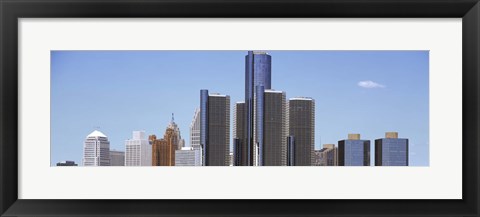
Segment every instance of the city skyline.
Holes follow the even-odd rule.
[[[409,149],[417,152],[411,152],[412,165],[428,165],[428,52],[424,51],[273,51],[268,53],[272,55],[272,84],[270,89],[285,91],[288,99],[298,96],[305,96],[314,98],[316,102],[315,111],[315,150],[320,150],[323,144],[334,143],[342,138],[336,135],[351,133],[362,133],[362,139],[372,140],[380,138],[382,134],[388,131],[396,131],[409,138],[413,147]],[[133,117],[127,115],[138,117],[138,123],[130,125],[130,132],[138,130],[145,130],[148,135],[155,134],[162,134],[166,124],[155,120],[163,114],[156,114],[149,117],[150,122],[144,122],[144,126],[152,126],[152,121],[156,126],[156,131],[151,128],[135,128],[135,125],[140,125],[145,115],[155,113],[151,110],[168,110],[158,107],[147,106],[156,102],[155,97],[150,97],[152,93],[158,92],[158,98],[179,94],[178,99],[168,100],[159,100],[159,105],[166,107],[173,107],[172,105],[184,105],[176,108],[180,111],[188,110],[185,105],[190,104],[190,117],[185,117],[185,112],[170,111],[164,116],[174,112],[177,121],[180,117],[179,126],[185,141],[189,141],[188,134],[189,127],[195,110],[199,104],[198,93],[199,89],[208,89],[212,93],[217,92],[232,96],[229,111],[233,110],[235,102],[242,101],[243,85],[240,78],[245,75],[241,71],[245,69],[244,58],[235,59],[231,57],[245,56],[246,51],[231,51],[227,52],[213,51],[124,51],[109,52],[103,51],[70,51],[76,53],[72,57],[69,51],[53,51],[52,56],[52,164],[59,161],[79,159],[58,156],[57,140],[63,140],[55,136],[55,130],[63,120],[55,119],[59,116],[65,116],[65,110],[60,114],[53,111],[65,106],[65,102],[59,99],[67,101],[66,105],[83,105],[73,101],[74,96],[97,92],[90,95],[90,99],[86,103],[94,103],[103,115],[108,116],[108,106],[112,113],[118,113],[122,110],[129,110],[127,106],[133,106],[126,100],[125,104],[117,102],[109,105],[110,97],[120,97],[105,91],[105,89],[117,89],[121,86],[127,90],[119,91],[127,95],[126,99],[136,103],[133,110],[138,111],[138,115],[134,113],[121,115],[114,121],[106,121],[107,124],[98,123],[104,133],[108,135],[111,142],[111,147],[123,151],[122,145],[117,144],[119,132],[113,131],[107,132],[102,125],[110,126],[114,122],[124,122],[123,118],[128,119]],[[146,73],[130,71],[131,75],[139,75],[133,79],[117,78],[124,76],[120,71],[118,75],[105,77],[100,70],[111,76],[109,69],[115,68],[121,71],[127,68],[138,68],[142,62],[152,64],[152,59],[147,58],[141,61],[140,56],[157,56],[157,62],[172,63],[166,60],[173,56],[180,57],[182,52],[186,54],[180,62],[197,63],[190,67],[202,72],[194,73],[187,73],[190,77],[184,76],[180,79],[174,79],[176,75],[167,73],[153,73],[155,67],[149,66],[151,76],[142,77]],[[356,65],[366,65],[357,69],[358,74],[367,74],[364,70],[375,71],[378,75],[361,80],[352,75],[349,83],[357,89],[353,92],[342,89],[344,83],[342,79],[350,80],[345,69]],[[83,73],[80,80],[87,80],[91,86],[77,84],[72,87],[60,82],[69,77],[58,78],[66,75],[57,74],[61,69],[72,72]],[[314,80],[330,88],[332,84],[339,87],[327,93],[308,90],[317,87],[322,87],[322,85],[310,86]],[[96,116],[93,120],[104,123],[104,117],[94,110],[89,115],[87,110],[78,109],[71,109],[88,114],[78,118]],[[321,63],[331,66],[330,70],[325,71],[326,76],[319,72],[312,75],[312,67]],[[209,80],[203,81],[205,76],[213,80],[229,80],[233,77],[241,81],[233,82],[215,82],[215,84],[205,85]],[[330,110],[332,105],[335,112],[329,112],[332,117],[338,120],[348,120],[342,124],[329,121],[329,115],[324,115]],[[195,100],[190,100],[181,97],[182,93],[188,91],[197,96]],[[228,67],[230,62],[218,61],[230,55],[231,64],[244,66],[239,68]],[[279,67],[283,65],[287,69],[298,67],[298,72],[288,74]],[[352,109],[340,106],[346,101],[357,105],[358,109]],[[398,75],[401,70],[408,76],[415,75],[414,79],[403,79]],[[75,87],[82,86],[88,89],[77,89],[77,95],[68,95]],[[351,65],[341,64],[337,65],[332,64],[331,60],[336,60],[338,64],[340,58]],[[85,64],[79,68],[95,69],[91,71],[78,70],[75,66],[82,62]],[[407,114],[405,110],[401,105],[409,107],[417,113]],[[411,80],[410,85],[403,87],[397,84],[406,80]],[[222,74],[219,69],[229,68],[236,73],[226,72]],[[393,67],[381,73],[377,72],[386,65]],[[375,108],[375,106],[383,108],[383,112],[378,112],[373,109],[369,114],[369,109]],[[339,99],[336,104],[323,104],[333,100],[329,98]],[[373,106],[367,104],[374,98],[378,100]],[[296,80],[304,81],[305,85],[295,85]],[[140,83],[134,82],[130,86],[128,81],[136,81],[136,79],[145,81]],[[395,94],[379,94],[379,92],[388,92],[392,89]],[[231,152],[234,138],[230,137],[229,142]],[[204,84],[201,88],[195,88],[195,82]],[[389,99],[395,99],[401,104],[389,103]],[[362,92],[366,96],[355,98],[358,92]],[[184,67],[178,62],[173,62],[173,66]],[[366,99],[364,103],[358,104],[358,99]],[[416,116],[424,119],[412,121]],[[208,58],[213,53],[217,53],[214,58]],[[196,64],[204,65],[209,67],[196,67]],[[390,74],[390,78],[385,80],[385,74]],[[343,124],[343,131],[333,129],[342,127]],[[55,88],[60,88],[61,92],[55,92]],[[133,93],[142,93],[147,96],[137,95]],[[230,118],[230,126],[233,126],[232,118]],[[218,65],[228,65],[223,67],[214,67]],[[213,74],[210,70],[218,77],[206,75]],[[99,76],[90,76],[99,72]],[[302,68],[307,68],[304,73],[302,73]],[[422,157],[415,157],[420,152]],[[354,90],[350,86],[345,89]],[[344,92],[356,93],[348,95]],[[99,66],[99,68],[91,67],[92,65]],[[117,65],[126,66],[122,69]],[[342,94],[349,96],[341,98]],[[378,120],[387,117],[388,120]],[[296,61],[292,62],[292,55]],[[411,123],[405,127],[409,120]],[[362,122],[364,126],[358,127]],[[129,127],[121,125],[124,129]],[[285,61],[291,63],[285,65]],[[236,74],[240,71],[240,77]],[[95,86],[98,82],[101,86]],[[318,57],[313,60],[312,56]],[[326,59],[331,61],[322,62]],[[359,117],[357,113],[363,114]],[[79,56],[76,52],[81,52]],[[234,116],[230,112],[230,117]],[[92,126],[87,130],[92,130]],[[115,136],[110,136],[111,132]]]

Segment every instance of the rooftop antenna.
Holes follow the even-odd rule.
[[[172,113],[172,119],[171,121],[173,124],[174,120],[174,113]]]

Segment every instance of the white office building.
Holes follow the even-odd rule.
[[[194,114],[194,116],[190,125],[190,146],[195,147],[196,145],[200,145],[200,108],[196,108]]]
[[[152,166],[152,148],[147,139],[144,131],[133,131],[132,139],[125,140],[125,166]]]
[[[195,149],[191,147],[184,147],[180,150],[176,150],[175,153],[175,166],[202,166],[202,161],[201,157],[202,157],[201,153],[202,153],[201,149]]]
[[[108,137],[101,132],[96,130],[89,134],[84,142],[83,154],[83,158],[82,160],[83,166],[110,166],[110,142],[108,141]]]

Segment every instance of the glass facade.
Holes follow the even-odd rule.
[[[245,103],[243,102],[237,102],[235,106],[234,116],[235,116],[233,120],[234,122],[233,126],[234,126],[233,134],[234,141],[234,145],[237,144],[237,148],[233,149],[236,150],[234,154],[235,162],[238,162],[234,165],[237,166],[246,166],[248,165],[247,161],[248,153],[247,155],[248,151],[245,141],[245,132],[244,134],[245,126],[245,120],[244,116],[245,114]]]
[[[384,138],[375,140],[375,166],[408,166],[408,139],[396,138]]]
[[[295,140],[294,136],[288,136],[287,139],[287,166],[294,166],[295,160]]]
[[[338,166],[370,166],[370,140],[342,140],[338,142]]]
[[[295,136],[295,166],[312,166],[314,158],[314,132],[315,128],[314,124],[315,120],[315,103],[313,99],[307,98],[293,98],[289,100],[289,135]]]
[[[265,102],[264,97],[264,86],[256,86],[255,88],[256,92],[255,97],[256,95],[255,103],[255,120],[256,124],[254,128],[255,130],[255,140],[259,150],[258,149],[259,154],[258,159],[259,160],[258,165],[263,167],[264,163],[263,155],[264,153],[264,106]]]
[[[206,167],[207,158],[206,153],[207,149],[206,145],[208,141],[207,142],[208,128],[208,97],[209,95],[208,90],[201,90],[200,93],[200,144],[202,148],[203,152],[203,162]]]
[[[263,146],[261,146],[262,165],[267,166],[285,166],[286,164],[286,101],[286,97],[285,92],[270,90],[266,90],[264,94],[264,101],[263,116],[264,122],[262,138],[263,136]]]
[[[233,166],[241,166],[241,156],[240,156],[242,152],[241,149],[241,144],[240,139],[236,138],[235,137],[233,144]]]
[[[230,97],[225,95],[210,95],[208,99],[208,123],[207,127],[208,131],[207,136],[207,142],[205,148],[206,158],[206,166],[228,166],[230,162],[229,156],[230,148]]]
[[[258,103],[263,104],[263,100],[259,101],[256,98],[256,91],[258,86],[262,86],[264,90],[265,89],[271,89],[271,56],[265,53],[249,51],[247,56],[245,58],[245,128],[245,141],[248,149],[247,154],[248,165],[253,165],[255,156],[254,143],[257,138],[254,138],[255,128],[256,124],[258,126],[263,125],[263,119],[260,119],[257,123],[257,119],[255,112],[255,107],[254,102]]]

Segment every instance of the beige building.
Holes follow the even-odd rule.
[[[317,166],[338,166],[338,162],[337,149],[334,144],[324,144],[322,149],[320,150],[316,150],[315,153],[315,158],[314,165]]]

